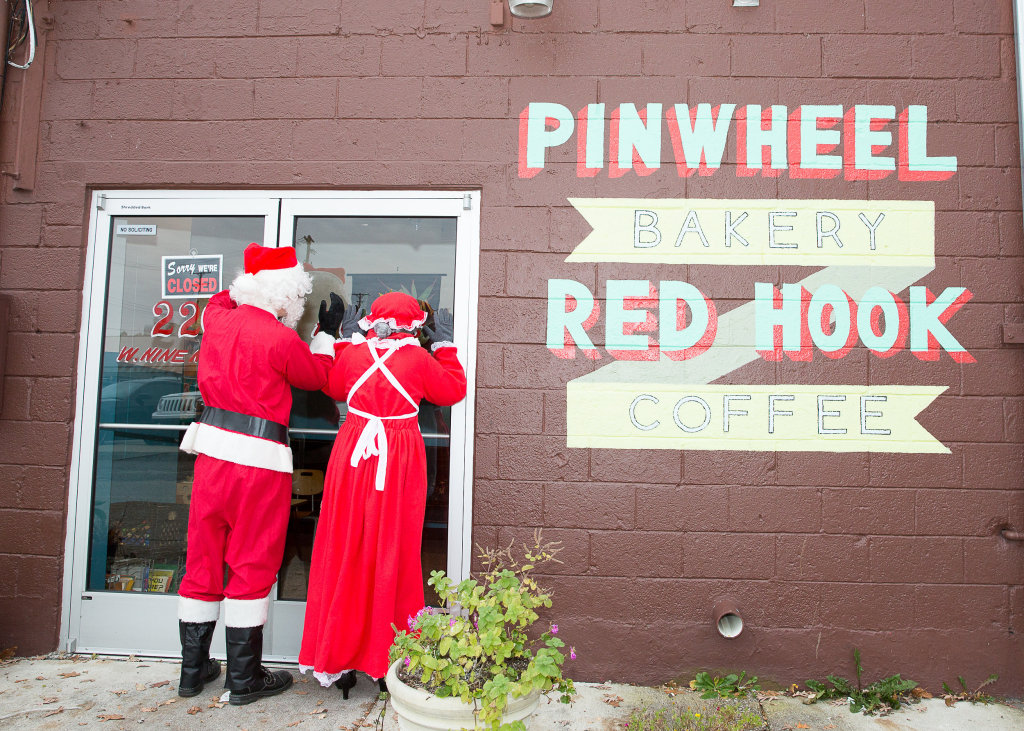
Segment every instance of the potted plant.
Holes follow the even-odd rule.
[[[409,630],[396,631],[386,685],[402,731],[422,731],[426,729],[524,729],[543,692],[558,691],[561,702],[570,703],[575,692],[572,680],[562,676],[564,642],[557,638],[558,626],[551,623],[545,631],[537,631],[538,609],[552,607],[551,593],[540,587],[532,576],[536,568],[550,562],[560,563],[555,556],[562,549],[557,543],[542,543],[539,531],[534,536],[534,547],[524,546],[524,560],[514,559],[511,547],[481,551],[482,573],[455,584],[443,571],[433,571],[428,582],[440,596],[441,609],[426,608],[408,620]]]

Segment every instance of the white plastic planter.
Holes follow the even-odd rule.
[[[538,18],[546,16],[550,14],[552,10],[553,0],[509,0],[509,5],[512,15],[525,18]]]
[[[420,689],[407,686],[397,678],[398,660],[390,667],[386,679],[391,704],[398,716],[398,724],[401,731],[456,731],[475,728],[474,706],[452,698],[440,698]],[[520,721],[529,729],[529,719],[539,704],[540,692],[536,691],[524,697],[509,699],[501,723]]]

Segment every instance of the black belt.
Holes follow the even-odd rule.
[[[285,445],[289,445],[288,426],[258,417],[215,407],[206,406],[199,418],[199,422],[230,431],[265,439]]]

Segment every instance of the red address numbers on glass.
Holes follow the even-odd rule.
[[[184,302],[178,308],[178,315],[187,319],[179,325],[177,333],[178,337],[192,338],[197,337],[201,334],[201,326],[198,308],[194,302]],[[174,309],[168,301],[162,300],[154,305],[152,314],[158,318],[151,331],[152,337],[168,337],[174,333],[174,327],[172,321],[174,314]]]

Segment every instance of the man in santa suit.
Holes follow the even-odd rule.
[[[193,697],[220,674],[220,666],[208,653],[223,600],[226,627],[227,687],[232,705],[240,705],[285,691],[293,682],[286,671],[271,672],[262,666],[263,626],[267,619],[270,592],[282,560],[292,492],[292,457],[287,431],[292,399],[291,386],[314,391],[324,387],[333,359],[335,338],[322,330],[307,345],[293,329],[300,317],[312,282],[297,261],[294,247],[270,248],[252,244],[244,251],[244,270],[227,290],[212,297],[203,313],[203,337],[198,364],[198,383],[205,407],[198,421],[188,427],[180,449],[197,455],[189,515],[186,569],[179,591],[179,630],[183,651],[179,696]],[[339,297],[328,313],[322,308],[321,329],[336,329],[344,309]]]

